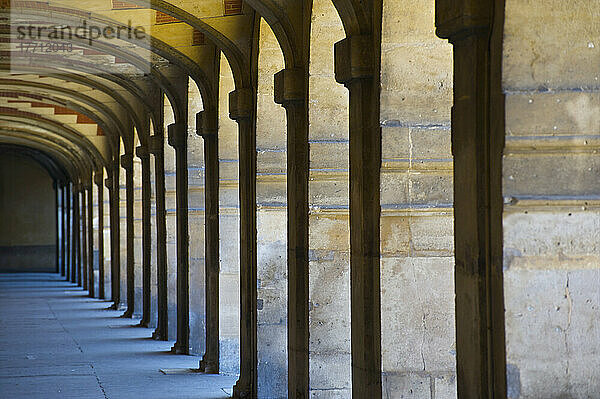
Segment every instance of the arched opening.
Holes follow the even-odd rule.
[[[0,273],[15,272],[42,272],[51,273],[55,272],[56,259],[58,255],[56,244],[56,211],[57,207],[55,191],[53,187],[53,179],[45,168],[33,158],[14,150],[5,150],[0,147],[0,218],[3,226],[0,237]]]

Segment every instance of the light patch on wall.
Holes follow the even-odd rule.
[[[600,134],[600,101],[592,101],[589,94],[583,94],[574,100],[569,102],[566,106],[570,116],[577,125],[580,132]],[[593,98],[598,99],[598,96]]]

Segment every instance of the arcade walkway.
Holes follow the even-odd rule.
[[[175,371],[197,367],[199,357],[167,354],[173,343],[150,340],[151,330],[131,327],[135,320],[117,318],[123,312],[105,310],[110,303],[84,297],[84,291],[52,274],[0,274],[0,398],[85,399],[109,399],[227,398],[235,381],[235,377],[196,374],[163,374],[158,370]]]

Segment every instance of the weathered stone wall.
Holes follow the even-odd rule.
[[[126,172],[123,168],[119,168],[119,224],[120,222],[119,231],[119,246],[120,256],[119,260],[120,264],[119,276],[120,284],[119,286],[120,290],[120,303],[122,308],[125,309],[127,302],[127,227],[126,220],[127,222],[126,193]],[[122,156],[125,153],[122,141],[120,151]]]
[[[348,117],[349,94],[347,89],[334,80],[334,44],[345,37],[343,25],[331,0],[314,0],[311,27],[311,56],[309,74],[309,135],[310,157],[309,200],[309,326],[310,337],[309,346],[310,388],[311,396],[323,398],[351,398],[350,300],[349,174],[349,134]]]
[[[157,247],[156,200],[156,187],[155,183],[156,181],[155,162],[154,155],[150,155],[150,170],[151,192],[151,254],[151,299],[149,328],[157,328],[158,314],[158,281],[157,277],[158,273],[157,264]],[[154,133],[154,128],[152,125],[150,131]]]
[[[110,300],[112,297],[112,283],[111,262],[112,254],[110,229],[111,227],[109,191],[103,181],[103,196],[104,202],[103,206],[104,216],[104,229],[103,233],[104,249],[104,279],[105,299]]]
[[[257,141],[257,243],[258,312],[257,316],[258,356],[258,395],[262,398],[278,398],[287,396],[287,238],[286,137],[286,117],[284,108],[274,102],[274,84],[273,75],[284,68],[283,55],[275,36],[267,23],[262,19],[260,29],[258,69]]]
[[[168,126],[175,122],[173,110],[169,101],[165,95],[164,108],[164,155],[165,177],[165,198],[166,220],[167,236],[166,234],[167,260],[167,291],[168,335],[170,340],[176,340],[177,336],[177,262],[176,229],[176,172],[175,149],[168,144]]]
[[[443,399],[456,397],[453,253],[453,218],[452,161],[450,137],[450,112],[452,104],[452,46],[434,35],[434,0],[384,1],[382,39],[381,104],[382,150],[381,193],[381,279],[383,395],[392,398],[406,397]]]
[[[143,266],[142,227],[142,175],[141,160],[135,155],[133,159],[134,171],[134,272],[135,299],[134,314],[137,317],[141,317],[143,304],[142,287],[143,281],[142,277],[143,271]]]
[[[204,152],[203,139],[196,134],[196,114],[203,109],[202,99],[197,86],[194,81],[190,79],[188,93],[188,136],[187,140],[188,150],[188,205],[189,255],[190,319],[190,345],[192,353],[203,354],[205,350],[205,271],[204,218],[205,214],[204,201]]]
[[[238,166],[238,124],[229,118],[229,93],[235,89],[232,71],[225,57],[221,55],[219,95],[219,168],[220,180],[219,184],[220,218],[220,280],[219,293],[220,353],[221,371],[229,373],[239,373],[240,298],[239,273],[240,253],[239,245],[240,239],[239,193],[238,184],[239,177]]]
[[[504,161],[505,214],[504,219],[504,261],[508,379],[509,398],[543,398],[554,397],[587,398],[600,397],[600,282],[599,245],[600,209],[598,202],[600,191],[598,152],[600,137],[600,0],[546,1],[542,2],[507,0],[504,49],[503,82],[506,95],[506,147]]]

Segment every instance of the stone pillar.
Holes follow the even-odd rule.
[[[158,314],[157,327],[153,334],[153,339],[164,340],[168,340],[168,315],[167,311],[168,301],[167,278],[166,228],[165,180],[164,155],[164,139],[162,135],[156,135],[150,136],[149,145],[149,151],[154,155],[155,167],[156,210],[157,254],[157,291],[158,299],[157,308]]]
[[[238,122],[239,134],[239,185],[240,207],[240,303],[241,318],[240,333],[240,376],[234,388],[234,397],[256,397],[257,393],[257,280],[256,257],[256,144],[254,116],[255,102],[255,96],[250,89],[237,89],[229,94],[230,118]]]
[[[87,232],[88,236],[87,240],[88,246],[88,281],[87,285],[88,287],[89,297],[94,298],[95,296],[94,262],[94,255],[93,222],[93,185],[91,180],[87,187],[87,204],[88,210],[87,214],[88,220],[88,228]]]
[[[97,186],[98,220],[98,263],[99,267],[98,288],[98,298],[102,300],[105,299],[105,290],[104,281],[105,277],[104,264],[104,196],[103,175],[103,169],[100,169],[94,173],[94,182]]]
[[[136,147],[136,154],[141,161],[142,175],[142,271],[143,287],[142,292],[143,306],[142,319],[140,322],[140,326],[148,328],[151,314],[151,250],[151,192],[150,169],[150,155],[147,148],[143,146]]]
[[[55,243],[56,247],[55,270],[56,273],[60,273],[60,268],[61,254],[60,250],[61,242],[61,235],[60,220],[61,216],[60,207],[60,182],[54,179],[53,186],[55,193]]]
[[[180,122],[169,125],[168,130],[168,143],[176,150],[176,198],[177,254],[177,340],[171,351],[177,354],[189,354],[189,245],[188,222],[188,182],[187,159],[187,127],[185,123]]]
[[[126,210],[127,214],[126,219],[126,268],[127,274],[126,278],[127,290],[127,308],[125,312],[121,317],[126,318],[130,318],[133,316],[135,303],[134,254],[134,182],[133,159],[133,154],[127,153],[121,156],[121,165],[126,173]]]
[[[454,47],[454,104],[452,114],[452,150],[454,158],[455,261],[457,379],[458,397],[463,398],[506,398],[506,376],[502,255],[503,247],[502,213],[503,209],[502,186],[502,155],[504,144],[504,97],[501,80],[504,0],[466,0],[460,1],[436,0],[436,19],[437,35],[450,41]]]
[[[67,182],[65,189],[65,203],[66,207],[65,220],[65,226],[66,232],[65,239],[66,243],[65,248],[65,279],[68,281],[70,277],[70,272],[72,256],[71,255],[72,246],[71,235],[72,226],[71,219],[71,203],[72,199],[71,190],[71,183]]]
[[[111,300],[114,302],[110,309],[118,310],[120,305],[121,298],[120,297],[120,235],[119,186],[119,171],[118,158],[115,157],[112,176],[105,180],[106,187],[109,191],[110,219],[111,259]]]
[[[88,210],[86,198],[86,191],[87,191],[89,182],[82,183],[80,197],[81,195],[81,234],[80,238],[81,246],[81,265],[78,276],[78,285],[82,287],[84,291],[88,289],[88,245],[87,236],[88,225],[87,210]]]
[[[375,43],[372,36],[367,35],[347,38],[335,44],[335,68],[336,80],[346,86],[350,92],[349,122],[350,144],[350,187],[351,311],[352,379],[352,394],[354,398],[381,397],[381,321],[380,298],[380,179],[381,153],[381,132],[379,126],[379,84],[373,48]]]
[[[196,124],[197,132],[204,140],[205,184],[205,277],[206,285],[205,289],[206,323],[206,350],[198,368],[203,372],[213,374],[219,374],[219,274],[220,270],[219,247],[219,171],[217,114],[203,111],[197,114]]]
[[[71,247],[72,251],[71,261],[70,278],[70,282],[75,284],[77,281],[77,268],[79,267],[80,253],[79,240],[80,234],[79,199],[80,183],[75,183],[73,187],[72,198],[73,205],[72,206],[72,243]]]
[[[308,132],[308,77],[303,69],[284,69],[275,75],[274,86],[275,102],[282,105],[286,110],[287,120],[287,180],[288,228],[288,319],[287,323],[288,339],[288,394],[290,398],[305,398],[309,396],[309,326],[308,319],[309,284],[308,236],[309,232],[308,207],[309,157]]]
[[[62,237],[60,250],[61,252],[61,256],[60,275],[64,277],[67,263],[66,258],[67,253],[68,253],[66,249],[67,243],[67,193],[66,195],[68,183],[64,183],[61,187],[61,235]]]

